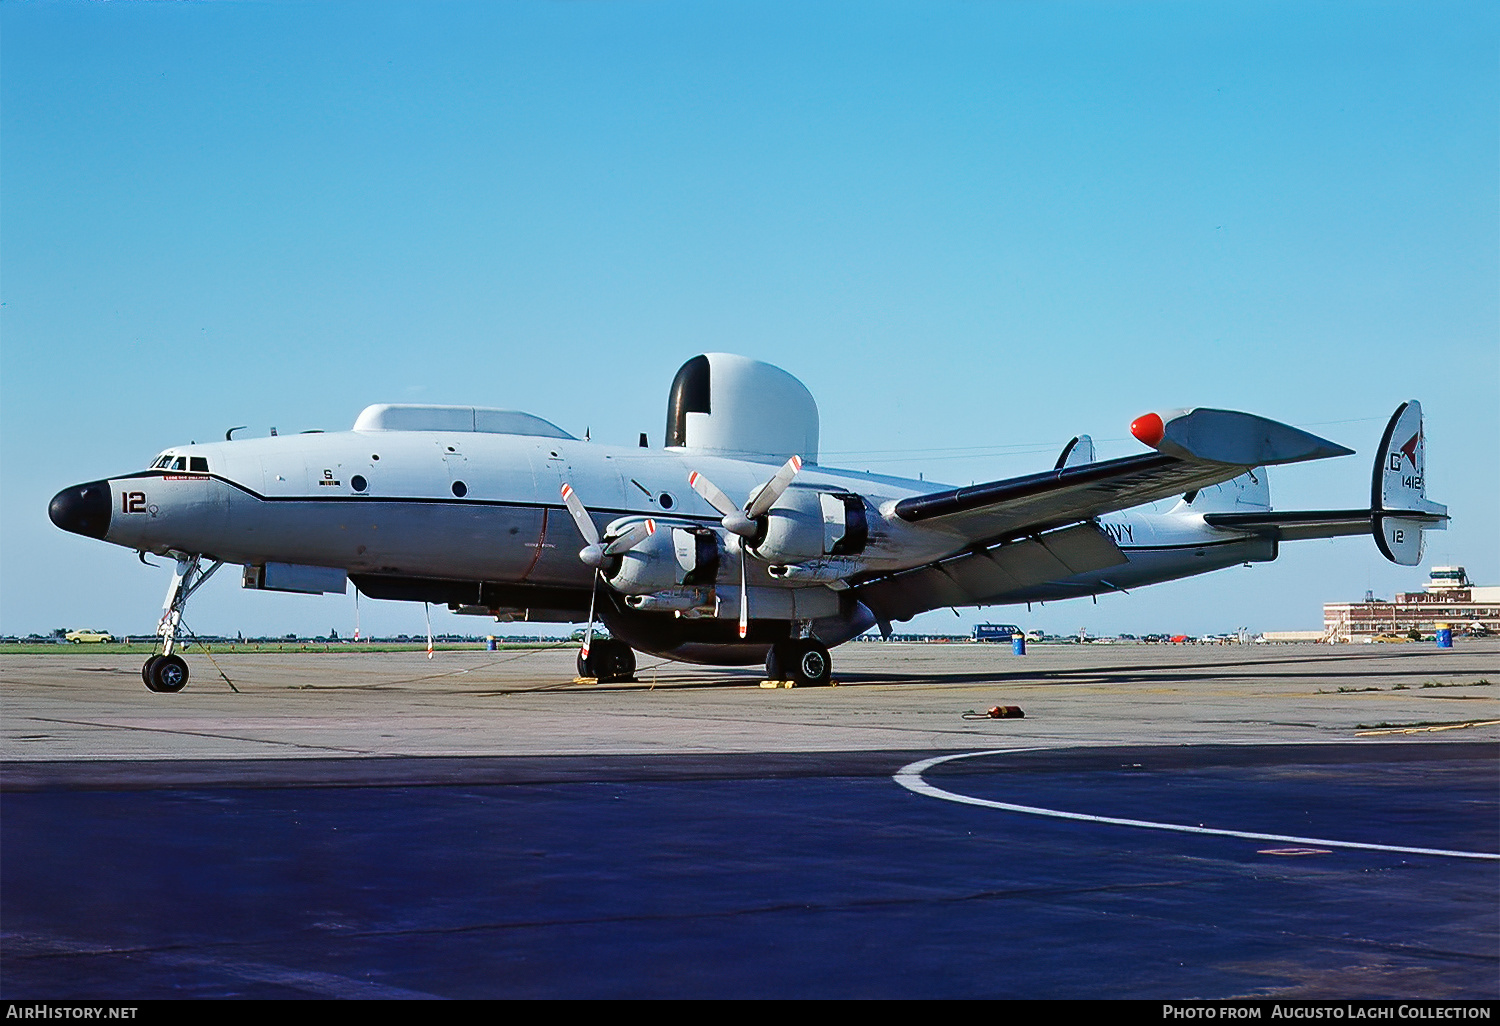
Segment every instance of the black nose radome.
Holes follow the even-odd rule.
[[[108,481],[97,481],[71,487],[61,491],[51,500],[48,510],[50,519],[57,527],[70,532],[101,539],[105,537],[109,528],[113,504],[111,490]]]

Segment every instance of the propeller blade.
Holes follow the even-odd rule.
[[[593,576],[593,584],[591,588],[591,593],[589,613],[585,636],[582,647],[582,656],[585,662],[588,658],[591,645],[594,622],[595,600],[597,593],[597,585],[602,574],[596,570]]]
[[[632,548],[641,541],[655,533],[656,527],[654,520],[648,519],[633,527],[624,534],[605,545],[602,551],[603,556],[613,556],[618,555]]]
[[[765,515],[785,491],[802,467],[802,459],[794,454],[781,469],[764,485],[757,491],[745,508],[745,514],[752,519],[757,519]]]
[[[738,631],[740,639],[746,638],[748,630],[748,593],[745,562],[747,557],[745,542],[743,536],[740,540],[740,601]]]
[[[561,495],[566,506],[581,534],[590,546],[598,546],[600,539],[597,529],[579,497],[570,484],[564,483],[561,490]]]
[[[731,500],[728,495],[716,486],[700,473],[694,471],[689,474],[688,482],[692,488],[714,508],[723,515],[727,516],[740,512],[740,506]]]

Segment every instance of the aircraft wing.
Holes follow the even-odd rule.
[[[927,525],[961,535],[975,544],[1028,535],[1226,481],[1243,472],[1244,467],[1193,462],[1157,453],[1094,463],[908,498],[895,503],[894,514],[908,523]]]
[[[1249,414],[1203,408],[1166,415],[1149,414],[1132,423],[1132,432],[1158,452],[1101,462],[1062,466],[1047,472],[908,498],[895,503],[894,514],[908,523],[925,525],[958,534],[973,543],[989,543],[1033,534],[1230,480],[1251,468],[1352,454],[1352,450],[1292,427]]]
[[[1024,586],[1062,580],[1125,563],[1125,557],[1107,534],[1089,521],[1102,515],[1227,481],[1251,468],[1351,454],[1352,450],[1292,427],[1248,414],[1207,408],[1166,414],[1149,414],[1132,423],[1132,432],[1158,452],[1094,463],[1069,464],[1066,455],[1052,471],[906,498],[895,503],[891,512],[906,523],[934,528],[958,536],[955,555],[919,567],[855,583],[858,596],[883,619],[904,619],[928,609],[977,603]]]

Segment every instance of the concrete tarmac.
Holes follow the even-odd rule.
[[[136,658],[79,653],[0,657],[0,917],[0,995],[15,999],[79,997],[1463,997],[1500,997],[1500,642],[1458,642],[1457,646],[1035,646],[1022,658],[1003,646],[852,643],[834,651],[836,688],[762,690],[759,673],[642,660],[638,684],[574,685],[572,650],[390,654],[188,654],[194,680],[180,695],[146,693]],[[998,704],[1022,707],[1024,719],[966,718]],[[926,766],[937,757],[999,751]]]
[[[1021,658],[1002,645],[851,643],[834,650],[836,688],[761,690],[759,670],[700,667],[641,657],[637,684],[574,685],[574,649],[416,653],[261,654],[241,651],[212,655],[188,652],[193,680],[179,695],[152,695],[140,684],[139,657],[76,654],[0,657],[1,757],[5,762],[472,755],[525,755],[910,750],[948,751],[1004,744],[1079,746],[1151,743],[1294,742],[1354,738],[1382,729],[1419,729],[1408,737],[1496,741],[1500,726],[1443,727],[1500,720],[1500,641],[1462,642],[1447,651],[1427,645],[1035,645]],[[1001,705],[1022,706],[1022,720],[964,720],[962,713]]]

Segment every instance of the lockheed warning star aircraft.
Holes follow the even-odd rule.
[[[1421,409],[1415,400],[1396,409],[1377,452],[1369,508],[1296,512],[1272,511],[1265,467],[1352,454],[1351,450],[1298,429],[1246,413],[1204,408],[1147,413],[1130,426],[1148,453],[1097,462],[1088,436],[1075,438],[1046,472],[958,488],[819,466],[817,404],[800,381],[777,367],[735,355],[707,353],[684,363],[670,387],[664,448],[606,446],[577,438],[530,413],[471,407],[385,404],[367,407],[347,432],[237,439],[167,448],[146,470],[66,488],[52,499],[48,514],[61,529],[176,560],[159,627],[161,650],[142,667],[148,689],[181,691],[189,670],[175,650],[186,601],[222,564],[241,564],[245,588],[302,593],[344,593],[348,580],[369,597],[430,602],[503,620],[588,623],[578,672],[601,681],[631,679],[635,649],[679,660],[721,664],[765,663],[770,678],[815,685],[830,680],[829,647],[933,608],[1055,600],[1118,591],[1276,557],[1280,541],[1371,532],[1386,558],[1409,566],[1419,562],[1425,529],[1446,527],[1446,508],[1426,500]],[[1180,495],[1171,510],[1134,509]],[[596,618],[612,637],[593,641]]]

